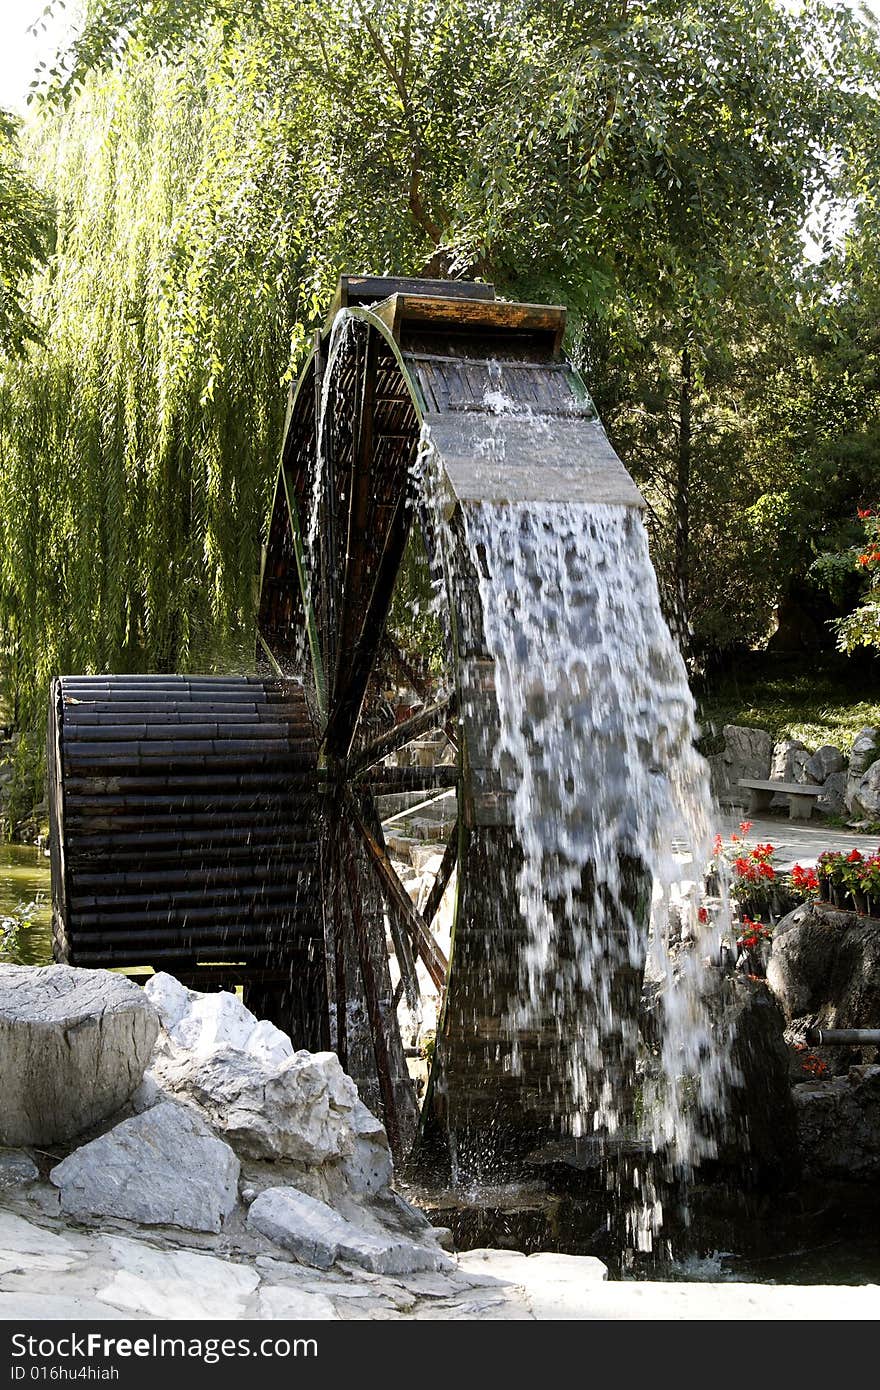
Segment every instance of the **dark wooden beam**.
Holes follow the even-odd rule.
[[[412,937],[416,952],[422,960],[436,988],[444,988],[449,963],[433,937],[428,926],[415,908],[407,892],[393,868],[386,850],[365,822],[355,798],[349,792],[347,799],[352,823],[359,832],[368,856],[384,889],[389,906],[400,914]]]
[[[444,728],[454,714],[456,706],[456,697],[454,693],[448,697],[430,706],[373,740],[350,761],[351,776],[357,776],[379,763],[390,754],[397,751],[423,734],[437,728]]]
[[[325,360],[320,332],[315,332],[315,448],[316,468],[324,471],[323,486],[317,502],[321,515],[321,534],[318,540],[320,551],[320,565],[323,611],[319,612],[319,622],[323,622],[323,656],[324,668],[331,680],[336,662],[337,636],[336,590],[338,581],[338,560],[335,518],[336,492],[335,469],[333,450],[333,412],[330,408],[323,430],[321,413],[324,377],[329,365]]]
[[[459,826],[457,822],[447,843],[440,867],[424,908],[423,917],[429,927],[436,915],[457,860],[459,837]]]
[[[337,834],[330,838],[330,863],[333,949],[334,992],[336,1015],[336,1052],[343,1070],[348,1071],[347,998],[345,954],[345,921],[343,916],[342,895],[343,863]]]
[[[385,544],[357,643],[351,660],[349,678],[344,689],[338,696],[330,713],[323,741],[327,753],[342,760],[348,756],[361,711],[369,680],[374,667],[385,625],[393,591],[405,549],[410,523],[406,492],[401,492]]]
[[[358,787],[369,787],[374,793],[383,794],[453,787],[457,785],[459,778],[459,771],[457,765],[436,765],[428,768],[415,767],[397,768],[374,767],[361,775],[357,780]]]
[[[386,1024],[382,1011],[374,969],[370,953],[370,944],[363,918],[362,899],[356,884],[352,887],[346,874],[344,879],[347,902],[352,921],[377,1073],[382,1101],[384,1122],[390,1146],[396,1158],[401,1155],[401,1139],[389,1053],[385,1030]],[[353,866],[355,859],[354,846],[349,846],[348,862]]]
[[[395,995],[393,1006],[396,1010],[402,991],[405,991],[409,1008],[413,1013],[417,1013],[420,1007],[421,995],[417,972],[408,935],[402,928],[400,914],[392,910],[388,915],[392,939],[400,972],[400,978]],[[362,802],[362,807],[365,823],[368,824],[381,848],[387,853],[381,822],[372,797],[368,795]]]
[[[334,703],[344,689],[350,676],[364,604],[364,576],[369,545],[368,528],[370,505],[375,483],[372,473],[377,345],[376,333],[369,331],[355,376],[355,394],[352,451],[348,503],[348,520],[344,561],[344,580],[340,602],[338,650],[334,684]]]

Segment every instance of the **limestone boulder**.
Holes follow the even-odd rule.
[[[810,750],[800,740],[785,740],[774,746],[771,764],[770,779],[790,783],[815,783],[816,779],[808,773],[807,768],[811,760]],[[788,808],[788,797],[783,794],[775,794],[771,801],[771,806]]]
[[[284,1159],[305,1165],[344,1164],[348,1182],[363,1194],[386,1187],[392,1175],[390,1153],[384,1128],[360,1101],[355,1083],[343,1071],[335,1054],[294,1051],[288,1037],[266,1021],[259,1021],[233,994],[207,995],[188,990],[167,975],[158,974],[145,987],[160,1013],[163,1027],[147,1074],[165,1096],[172,1096],[197,1107],[203,1116],[241,1155],[253,1159]]]
[[[807,767],[811,760],[810,751],[804,743],[799,740],[785,740],[774,745],[772,756],[770,779],[788,782],[815,782],[820,780],[807,774]]]
[[[872,726],[866,726],[859,731],[854,740],[851,751],[849,763],[849,770],[852,775],[862,775],[877,758],[880,753],[880,728]]]
[[[850,758],[845,797],[847,810],[854,816],[870,818],[871,814],[862,804],[861,796],[863,784],[867,773],[875,766],[880,755],[880,729],[872,726],[865,726],[857,735],[853,743]],[[870,785],[868,791],[870,797]]]
[[[816,802],[818,813],[828,816],[843,816],[848,809],[846,803],[847,775],[846,771],[842,770],[830,774],[822,784],[822,791]]]
[[[829,1028],[880,1027],[880,925],[851,913],[841,912],[821,904],[808,904],[797,910],[801,918],[787,930],[776,930],[767,969],[767,982],[781,1006],[788,1022],[809,1017],[810,1025]]]
[[[827,1081],[802,1084],[793,1089],[801,1151],[806,1172],[813,1178],[831,1178],[875,1183],[880,1176],[880,1065],[861,1065],[850,1068],[846,1075]]]
[[[861,779],[852,796],[852,809],[855,813],[865,817],[872,822],[880,819],[880,759],[871,765]]]
[[[122,976],[107,971],[80,969],[63,965],[40,967],[0,965],[0,1143],[12,1146],[44,1145],[72,1138],[116,1113],[139,1086],[159,1031],[159,1016],[143,990]]]
[[[739,778],[766,780],[769,776],[773,744],[770,734],[765,731],[742,726],[725,725],[723,731],[724,745],[721,753],[708,759],[712,778],[713,790],[718,801],[725,805],[747,806],[749,799],[748,791],[738,786]]]
[[[845,756],[840,749],[832,745],[822,745],[808,760],[805,765],[805,771],[809,780],[824,786],[831,775],[843,773],[847,765]]]
[[[199,1116],[186,1107],[166,1101],[117,1125],[113,1130],[80,1147],[50,1171],[50,1180],[59,1188],[61,1211],[73,1216],[110,1216],[148,1225],[171,1225],[199,1231],[219,1232],[223,1221],[236,1205],[240,1163],[229,1145],[217,1137]]]
[[[329,1269],[339,1259],[378,1274],[405,1274],[421,1270],[438,1270],[452,1268],[452,1262],[431,1238],[417,1242],[384,1229],[376,1222],[370,1227],[347,1219],[328,1205],[294,1188],[277,1187],[264,1190],[249,1207],[248,1226],[289,1251],[301,1262],[322,1269]]]

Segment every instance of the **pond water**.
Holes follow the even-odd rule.
[[[42,850],[34,846],[17,845],[0,841],[0,920],[15,914],[20,907],[36,902],[38,907],[30,916],[30,922],[16,934],[15,944],[11,948],[4,944],[4,938],[0,934],[0,961],[22,964],[46,964],[52,961],[51,934],[51,885],[50,862]]]

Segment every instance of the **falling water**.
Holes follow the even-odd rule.
[[[552,504],[465,507],[470,554],[477,556],[485,642],[494,660],[499,722],[494,764],[513,793],[513,815],[523,858],[518,880],[519,906],[528,927],[519,992],[507,1019],[512,1034],[558,1020],[561,1048],[556,1105],[563,1124],[573,1136],[638,1137],[682,1173],[712,1150],[705,1121],[721,1114],[731,1073],[727,1046],[714,1027],[699,986],[707,958],[717,951],[718,927],[701,923],[693,898],[684,900],[694,947],[672,966],[667,940],[670,902],[685,878],[699,880],[712,851],[713,809],[706,764],[695,749],[696,723],[684,663],[662,615],[642,518],[631,506]],[[662,1029],[653,1060],[639,1042],[639,1001],[648,953],[651,979],[661,982]],[[661,1216],[649,1174],[635,1175],[636,1195],[630,1221],[633,1243],[647,1249]]]

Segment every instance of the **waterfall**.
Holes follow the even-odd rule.
[[[702,921],[692,894],[684,899],[693,946],[673,967],[666,940],[670,901],[686,878],[698,882],[711,853],[715,817],[706,763],[695,749],[695,711],[683,661],[663,617],[643,522],[632,507],[543,503],[463,508],[470,553],[476,557],[485,644],[493,660],[499,731],[493,760],[503,783],[513,789],[513,815],[523,858],[517,882],[520,909],[528,928],[519,989],[507,1020],[511,1033],[557,1025],[561,1041],[556,1103],[562,1124],[572,1136],[640,1136],[682,1171],[712,1151],[704,1120],[723,1111],[730,1068],[724,1039],[717,1036],[698,984],[707,958],[717,953],[718,927]],[[662,1030],[651,1059],[639,1039],[639,1003],[646,964],[662,989]],[[637,1243],[647,1246],[660,1217],[648,1180],[632,1220]],[[571,1041],[571,1017],[578,1017],[578,1037]]]

